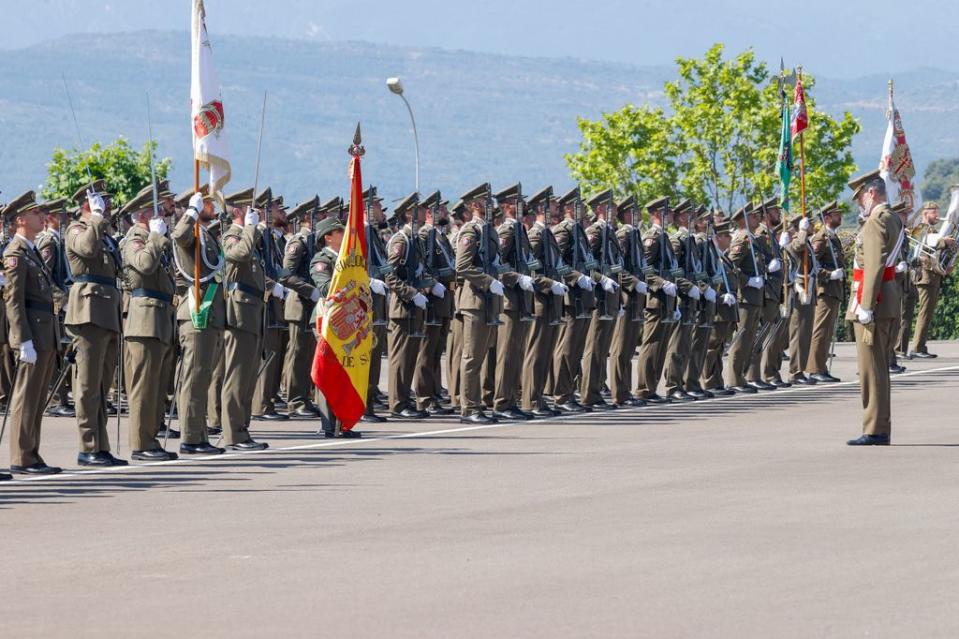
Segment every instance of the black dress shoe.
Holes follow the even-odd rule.
[[[778,388],[788,388],[792,386],[792,383],[785,381],[778,377],[773,379],[770,383]]]
[[[603,400],[599,400],[588,405],[588,407],[594,410],[614,410],[617,408],[615,404],[610,404]]]
[[[220,435],[222,432],[222,428],[218,426],[209,426],[208,425],[207,430],[208,435]]]
[[[736,393],[741,393],[754,394],[758,393],[758,390],[747,384],[748,385],[737,385],[732,387],[732,390]]]
[[[921,359],[933,359],[937,358],[937,354],[930,353],[926,351],[916,351],[911,354],[912,358]]]
[[[337,434],[332,431],[324,431],[324,438],[332,438],[355,439],[362,438],[362,432],[351,430],[346,431],[342,430]]]
[[[715,397],[715,395],[709,391],[698,389],[694,389],[692,390],[687,390],[686,392],[698,400],[710,399]]]
[[[269,444],[265,442],[257,442],[251,439],[247,441],[229,445],[227,445],[227,449],[238,451],[254,451],[269,449]]]
[[[311,419],[315,419],[319,417],[320,413],[318,410],[309,408],[301,408],[289,414],[289,417],[294,418]]]
[[[671,403],[672,399],[668,397],[662,397],[655,393],[651,393],[651,394],[644,398],[643,399],[649,404],[660,404]]]
[[[209,442],[204,442],[197,444],[192,444],[182,443],[180,446],[180,454],[193,455],[206,454],[210,455],[223,454],[225,449],[211,445]]]
[[[750,380],[752,381],[747,381],[747,385],[759,391],[777,390],[778,388],[772,384],[768,383],[763,380]]]
[[[864,435],[859,437],[859,438],[847,441],[847,445],[852,446],[884,446],[890,444],[890,437],[887,435]]]
[[[9,481],[13,479],[13,476],[10,474],[0,472],[0,481]]]
[[[526,412],[514,407],[506,410],[493,412],[493,416],[498,419],[513,421],[527,421],[533,419],[533,414]]]
[[[459,420],[460,423],[475,424],[496,424],[498,421],[495,417],[489,416],[482,412],[480,412],[467,416],[461,416]]]
[[[258,415],[252,415],[252,419],[258,421],[285,421],[289,419],[288,415],[277,413],[275,411],[271,412],[265,413]]]
[[[95,466],[99,467],[126,466],[130,463],[125,460],[116,458],[106,451],[101,451],[93,453],[79,453],[77,463],[82,466]]]
[[[730,396],[735,395],[735,391],[724,386],[720,386],[722,387],[717,387],[708,389],[707,392],[711,393],[714,397]]]
[[[816,380],[806,376],[800,373],[790,379],[791,383],[799,385],[814,385],[817,383]]]
[[[571,414],[576,414],[590,412],[590,409],[573,400],[563,404],[557,403],[554,408],[562,413]]]
[[[382,423],[387,421],[387,418],[374,414],[365,414],[361,417],[360,421],[366,423]]]
[[[405,408],[399,412],[391,412],[390,415],[395,418],[418,419],[425,419],[430,415],[425,411],[420,411],[414,408]]]
[[[430,416],[445,416],[453,414],[455,412],[453,408],[450,407],[438,406],[433,405],[426,409],[426,413]]]
[[[58,417],[75,417],[76,415],[75,409],[68,406],[60,405],[48,409],[47,413],[49,416]]]
[[[172,428],[167,429],[163,428],[158,431],[156,437],[158,439],[179,439],[181,435],[180,431]]]
[[[841,381],[840,379],[833,376],[828,373],[815,373],[808,375],[809,379],[812,379],[819,383],[836,383]]]
[[[130,457],[134,460],[141,461],[168,461],[179,458],[175,453],[171,453],[161,449],[151,449],[153,450],[133,451]]]
[[[20,474],[43,475],[59,474],[63,471],[60,467],[50,466],[42,462],[38,462],[27,466],[13,465],[10,466],[11,473]]]
[[[696,398],[688,394],[681,390],[678,389],[669,394],[669,399],[675,402],[687,402],[696,401]]]
[[[899,365],[890,365],[889,370],[890,374],[900,374],[906,372],[907,368],[903,366]]]
[[[550,418],[555,416],[560,413],[547,408],[548,409],[536,409],[531,412],[535,417],[544,418]]]

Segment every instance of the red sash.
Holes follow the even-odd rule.
[[[864,271],[860,268],[853,268],[853,282],[860,283],[857,287],[857,303],[861,305],[862,299],[862,284],[864,277]],[[895,267],[885,266],[882,275],[882,282],[894,281],[896,274]],[[877,294],[876,302],[881,301],[881,294]]]

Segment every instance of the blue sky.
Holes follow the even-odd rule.
[[[543,1],[514,0],[207,0],[211,31],[243,35],[328,40],[355,40],[553,57],[571,56],[648,65],[668,65],[679,55],[700,55],[711,44],[720,40],[736,51],[752,45],[762,59],[773,62],[784,56],[788,62],[818,69],[821,75],[838,78],[891,73],[929,66],[959,71],[959,60],[951,53],[959,18],[959,3],[928,0],[895,1],[887,0],[809,0],[805,2],[742,0],[727,3],[719,0],[555,0]],[[18,48],[72,33],[131,31],[145,29],[189,29],[189,0],[0,0],[5,26],[0,48]]]

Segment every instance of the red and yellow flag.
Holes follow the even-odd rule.
[[[373,345],[372,322],[372,302],[367,269],[367,249],[365,231],[363,193],[360,160],[364,150],[360,145],[359,128],[349,153],[353,156],[350,165],[351,191],[349,213],[343,240],[335,266],[328,293],[317,319],[319,337],[314,357],[311,374],[313,382],[324,396],[334,416],[339,420],[342,430],[350,430],[359,420],[365,411],[369,378],[370,359]]]

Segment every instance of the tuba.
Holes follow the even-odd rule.
[[[950,200],[945,219],[937,235],[939,239],[949,237],[955,240],[959,241],[959,185],[953,185],[950,189]],[[950,270],[955,264],[958,253],[956,248],[943,248],[940,253],[938,263],[943,272]]]

